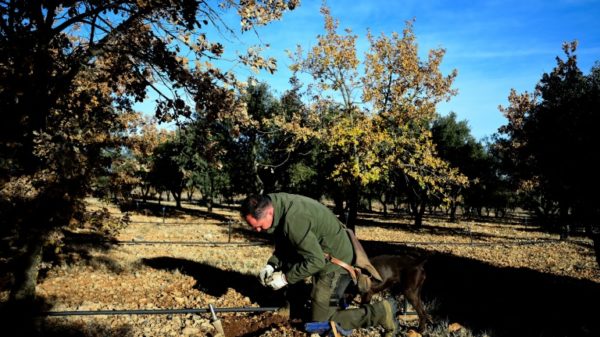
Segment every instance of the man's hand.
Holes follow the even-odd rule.
[[[274,272],[274,267],[268,264],[260,271],[259,276],[260,283],[264,286],[267,286],[267,283],[269,279],[270,279]]]
[[[288,283],[284,274],[280,271],[279,271],[272,274],[269,280],[267,280],[267,285],[271,287],[272,289],[277,290],[281,289],[282,288],[288,284]]]

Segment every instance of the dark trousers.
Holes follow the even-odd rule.
[[[335,301],[340,299],[348,283],[342,284],[350,279],[343,276],[347,273],[340,268],[339,270],[325,274],[318,274],[313,276],[313,286],[311,296],[312,303],[311,310],[311,321],[334,321],[338,323],[345,329],[350,329],[373,326],[381,324],[385,318],[385,311],[381,303],[372,304],[363,304],[360,308],[346,309],[341,309]]]

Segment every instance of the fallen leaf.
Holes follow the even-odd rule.
[[[448,326],[448,331],[450,332],[454,332],[459,330],[463,328],[459,323],[453,323]]]
[[[414,330],[412,329],[410,329],[407,333],[406,337],[422,337],[422,335]]]

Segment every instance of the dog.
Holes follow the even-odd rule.
[[[415,258],[407,256],[393,255],[380,255],[370,259],[371,264],[377,269],[383,280],[382,282],[373,279],[370,289],[366,292],[360,293],[361,297],[361,304],[369,303],[373,295],[389,288],[392,293],[402,293],[404,296],[417,312],[419,319],[419,325],[418,329],[422,334],[426,329],[427,323],[433,323],[431,316],[427,313],[421,300],[421,290],[426,277],[424,266],[426,262],[426,258]]]

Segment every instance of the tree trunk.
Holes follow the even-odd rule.
[[[400,206],[399,197],[395,196],[392,201],[393,207],[393,211],[397,213],[401,212],[400,211]]]
[[[192,187],[188,187],[187,192],[186,190],[187,196],[187,200],[190,204],[192,202],[192,198],[194,193],[194,188]]]
[[[384,217],[387,217],[388,215],[387,205],[385,201],[385,198],[382,199],[384,200],[381,200],[382,205],[383,209],[383,213]]]
[[[344,199],[342,193],[337,192],[333,192],[332,196],[334,201],[334,212],[343,223],[346,223],[346,218],[344,212]]]
[[[216,177],[212,174],[210,174],[210,191],[207,195],[207,209],[208,213],[212,213],[213,209],[214,200],[215,188],[214,184],[215,180]]]
[[[148,186],[142,187],[142,199],[143,203],[146,203],[147,201],[148,195],[151,187],[149,184]]]
[[[18,217],[23,220],[18,227],[20,242],[19,246],[22,250],[22,254],[16,258],[14,272],[14,285],[11,291],[10,300],[16,303],[32,303],[35,299],[35,292],[42,256],[43,247],[49,232],[54,228],[61,228],[68,224],[74,213],[76,203],[73,191],[69,188],[74,188],[79,185],[79,181],[74,182],[64,181],[48,188],[34,199],[19,205]]]
[[[8,303],[0,313],[5,316],[6,322],[2,327],[8,331],[12,331],[11,335],[18,336],[35,336],[39,335],[39,328],[42,323],[42,318],[36,315],[39,305],[36,300],[36,288],[39,271],[42,260],[42,255],[43,241],[41,237],[36,238],[32,238],[25,251],[17,260],[18,265],[14,271],[14,285],[11,290]]]
[[[457,222],[456,212],[457,208],[457,203],[453,200],[452,200],[449,206],[450,216],[450,222]]]
[[[426,208],[426,203],[423,201],[418,201],[413,204],[413,214],[415,217],[415,222],[414,224],[416,228],[421,228],[423,224],[423,218]]]
[[[356,226],[358,212],[359,200],[359,193],[358,188],[355,186],[350,189],[350,191],[347,204],[348,218],[346,226],[350,229],[354,231]]]
[[[557,230],[559,231],[560,239],[564,240],[568,239],[569,235],[570,228],[569,227],[569,208],[567,203],[563,201],[559,202],[559,221]]]
[[[181,209],[181,202],[182,190],[178,190],[180,191],[171,191],[171,195],[172,194],[174,199],[176,203],[176,207],[177,209]]]
[[[32,235],[28,243],[22,256],[18,259],[17,268],[14,275],[15,279],[15,285],[11,292],[10,297],[11,302],[25,304],[33,304],[35,297],[35,293],[40,266],[42,259],[42,253],[43,239],[38,235]]]

